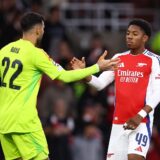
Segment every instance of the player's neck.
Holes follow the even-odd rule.
[[[35,47],[37,39],[36,38],[33,34],[28,34],[30,33],[27,34],[26,32],[24,35],[23,33],[22,39],[25,40],[30,41]]]
[[[132,49],[131,49],[130,53],[134,55],[142,54],[145,50],[145,47],[140,47],[142,48]]]

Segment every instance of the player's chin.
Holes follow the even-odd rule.
[[[127,48],[130,49],[135,49],[135,46],[132,44],[127,44]]]

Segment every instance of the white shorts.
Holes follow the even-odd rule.
[[[147,152],[149,148],[151,135],[151,126],[148,125],[144,123],[142,123],[134,130],[125,130],[123,129],[123,125],[119,124],[113,124],[112,127],[109,145],[108,152],[106,158],[106,160],[128,160],[127,154],[136,154],[146,157]]]

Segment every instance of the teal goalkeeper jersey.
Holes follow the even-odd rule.
[[[84,74],[87,69],[82,72],[75,71],[73,75],[70,71],[64,70],[61,66],[55,63],[43,50],[36,47],[29,41],[21,39],[11,43],[2,48],[0,52],[0,76],[1,80],[0,93],[0,133],[5,133],[18,132],[23,133],[36,131],[41,129],[42,126],[38,117],[36,106],[37,99],[37,95],[39,90],[41,79],[43,73],[47,74],[52,80],[56,78],[64,81],[70,77],[74,80],[77,80],[83,78],[88,75],[93,74],[99,71],[96,65],[89,69],[88,72],[85,76]],[[83,76],[77,77],[78,73],[82,73]],[[67,83],[70,80],[66,80]]]

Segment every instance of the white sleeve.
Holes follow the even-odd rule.
[[[99,77],[93,76],[92,74],[92,78],[90,82],[88,82],[89,85],[94,87],[98,90],[102,90],[103,89],[112,82],[113,82],[114,78],[114,71],[103,71],[105,72],[101,73]]]
[[[88,82],[89,85],[95,88],[99,91],[103,89],[111,83],[113,82],[115,76],[114,71],[105,71],[101,73],[99,77],[93,76],[92,74],[92,78],[91,81]],[[111,58],[116,58],[121,54],[116,54]]]
[[[103,89],[107,86],[112,82],[113,82],[113,81],[115,77],[114,71],[105,71],[101,73],[99,77],[93,76],[92,74],[92,78],[90,82],[88,82],[89,85],[95,88],[99,91]],[[116,54],[111,58],[115,58],[119,56],[121,54]]]
[[[152,57],[153,62],[152,60],[152,70],[150,76],[149,82],[147,90],[146,99],[146,105],[148,105],[153,109],[157,106],[160,101],[160,68],[159,64],[158,59],[154,57],[153,59]]]

